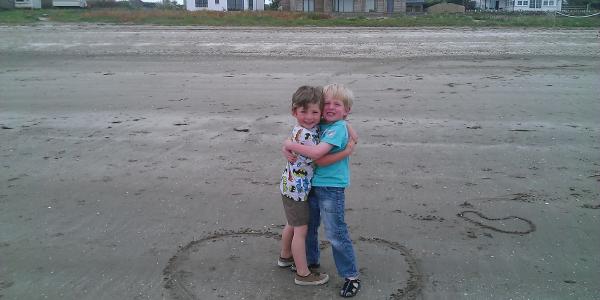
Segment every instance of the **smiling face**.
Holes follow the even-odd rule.
[[[326,122],[329,123],[344,119],[349,114],[350,110],[349,108],[346,108],[343,101],[333,97],[326,95],[324,100],[323,117]]]
[[[321,111],[320,107],[318,103],[309,103],[305,106],[302,106],[293,108],[292,114],[296,119],[299,125],[305,128],[310,129],[314,127],[319,123],[321,115]]]

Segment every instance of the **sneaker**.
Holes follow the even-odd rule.
[[[318,263],[314,264],[309,264],[308,266],[309,270],[313,271],[312,270],[320,268],[320,264]],[[290,271],[295,272],[297,271],[297,269],[294,262],[290,267]]]
[[[361,285],[360,286],[360,281],[359,279],[355,279],[351,280],[346,278],[343,286],[341,290],[340,291],[340,296],[345,297],[352,297],[356,295],[360,289]]]
[[[295,278],[295,284],[300,285],[320,285],[324,284],[329,281],[329,277],[327,274],[323,274],[316,272],[312,272],[306,276],[301,276],[296,273]]]
[[[283,268],[292,266],[294,264],[294,260],[293,257],[285,258],[279,257],[277,262],[278,266]]]

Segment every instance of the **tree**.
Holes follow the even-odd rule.
[[[269,5],[269,9],[272,10],[278,10],[280,5],[281,0],[272,0],[270,4]]]

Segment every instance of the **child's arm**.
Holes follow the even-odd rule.
[[[336,162],[346,157],[351,155],[353,152],[355,144],[356,146],[355,140],[351,139],[344,150],[336,153],[330,154],[328,154],[314,161],[318,166],[326,166]]]
[[[320,143],[314,146],[310,146],[304,145],[288,140],[284,141],[284,149],[290,151],[294,152],[309,158],[316,160],[320,158],[326,154],[331,150],[333,146],[327,143]]]
[[[354,140],[355,144],[358,143],[358,135],[356,131],[352,128],[348,122],[346,122],[347,129],[349,136],[351,140]]]

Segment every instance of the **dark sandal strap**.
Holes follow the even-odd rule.
[[[339,294],[343,297],[352,297],[356,295],[360,289],[360,282],[359,278],[354,280],[346,280],[342,289]]]

